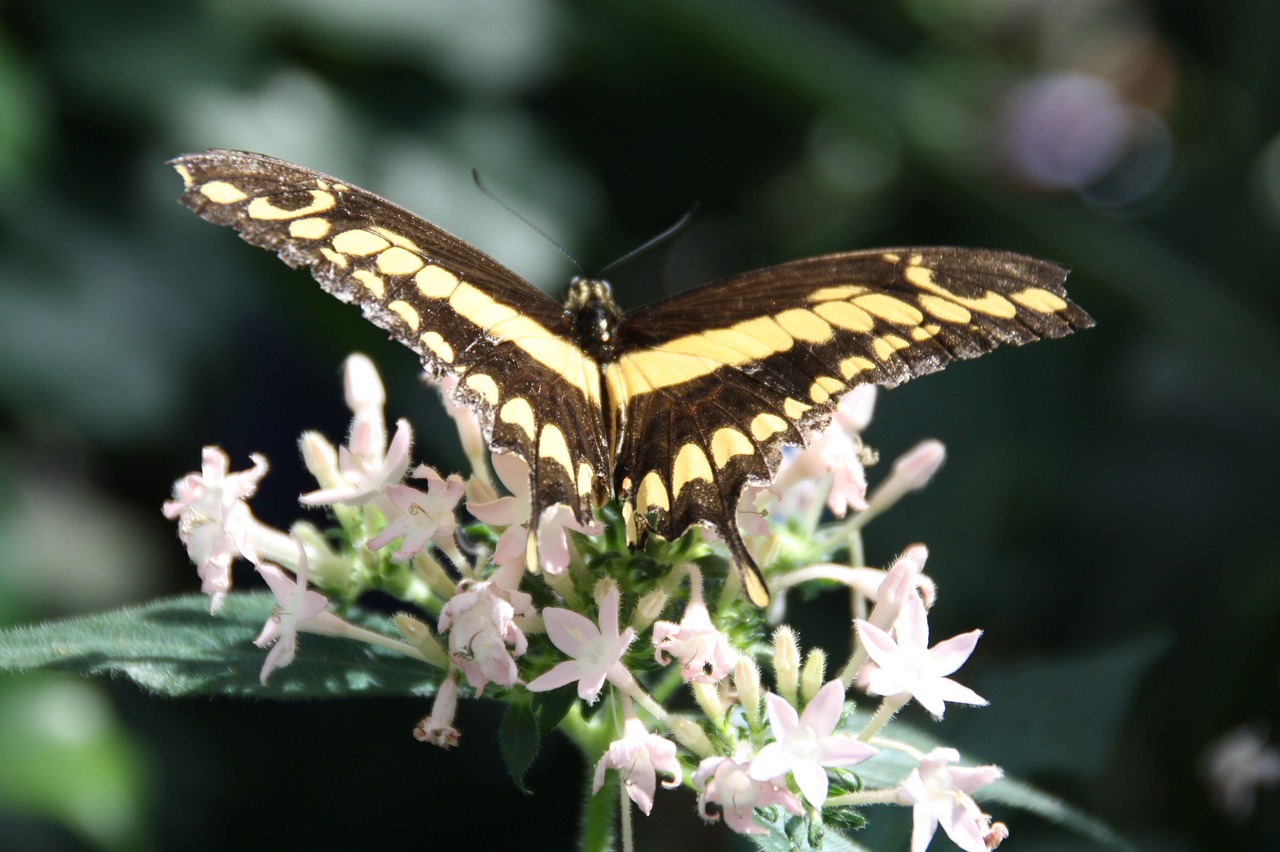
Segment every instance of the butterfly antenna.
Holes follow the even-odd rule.
[[[563,255],[585,276],[585,271],[583,267],[560,243],[498,196],[483,183],[477,169],[473,167],[472,172],[474,181],[479,190],[491,200],[497,203],[509,213],[540,236]]]
[[[681,216],[679,220],[657,235],[647,241],[604,266],[597,274],[602,275],[608,271],[649,250],[676,235],[686,227],[699,207],[699,202],[694,202],[690,209]]]

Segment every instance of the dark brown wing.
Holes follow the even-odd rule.
[[[609,464],[603,432],[598,365],[573,342],[571,325],[561,306],[477,249],[376,195],[290,163],[250,153],[216,150],[178,157],[171,162],[187,185],[180,201],[208,221],[232,227],[249,243],[274,251],[291,267],[307,266],[323,288],[341,300],[360,304],[366,317],[418,354],[430,373],[457,377],[453,398],[478,413],[493,449],[517,453],[530,464],[534,519],[553,504],[568,504],[582,524],[592,522],[592,506],[607,493]]]
[[[801,445],[828,421],[837,399],[850,388],[867,382],[891,386],[942,368],[955,359],[978,357],[1001,343],[1020,344],[1089,327],[1094,322],[1065,296],[1066,267],[1015,254],[972,249],[916,248],[845,253],[803,260],[736,276],[627,314],[619,331],[619,360],[605,369],[611,416],[623,421],[614,468],[615,488],[641,514],[655,512],[657,533],[670,539],[699,521],[715,526],[742,568],[746,592],[757,605],[768,601],[768,591],[738,534],[735,509],[745,485],[771,482],[784,444]]]

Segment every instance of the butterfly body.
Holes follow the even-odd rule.
[[[776,472],[783,445],[801,445],[827,422],[840,395],[863,382],[892,386],[1007,344],[1060,336],[1094,324],[1062,289],[1066,268],[1009,252],[955,248],[902,248],[832,254],[749,272],[629,312],[617,308],[606,282],[579,277],[571,281],[563,307],[467,243],[377,196],[306,168],[256,154],[216,150],[172,160],[187,187],[181,201],[207,220],[235,228],[247,242],[275,251],[291,266],[305,266],[333,296],[359,304],[368,318],[420,355],[429,372],[456,377],[454,399],[476,411],[494,450],[516,453],[529,464],[531,485],[530,562],[537,563],[536,521],[554,505],[568,505],[582,524],[592,522],[594,505],[617,496],[633,543],[647,530],[672,539],[696,523],[714,527],[740,568],[747,596],[759,606],[768,601],[768,588],[736,528],[737,503],[747,485],[768,485]]]

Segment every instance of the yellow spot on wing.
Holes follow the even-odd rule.
[[[764,412],[756,416],[751,422],[750,429],[753,437],[758,441],[764,441],[775,434],[785,431],[789,424],[782,418],[768,412]]]
[[[873,343],[873,349],[877,357],[882,361],[887,362],[895,351],[910,347],[910,343],[906,340],[898,336],[890,334],[886,334],[876,339]]]
[[[797,340],[819,343],[829,341],[833,333],[830,324],[825,321],[813,312],[806,309],[798,308],[784,311],[776,317],[776,321],[786,332]]]
[[[173,166],[184,182],[184,187],[189,187],[194,183],[194,179],[189,169],[183,164],[176,164]]]
[[[425,261],[420,257],[401,247],[391,247],[381,252],[377,258],[377,265],[380,271],[388,275],[398,276],[413,274],[424,267]]]
[[[646,512],[653,508],[658,508],[664,511],[670,511],[669,497],[660,475],[656,470],[650,470],[640,483],[637,493],[636,504],[642,512]]]
[[[712,455],[717,467],[723,469],[731,458],[738,455],[747,455],[755,453],[755,447],[745,434],[731,427],[723,427],[714,433],[711,440]]]
[[[416,274],[414,280],[419,292],[428,298],[439,299],[447,298],[457,287],[459,283],[458,277],[445,268],[435,265],[428,265]]]
[[[334,248],[343,254],[361,257],[368,256],[383,250],[389,246],[388,241],[381,237],[366,230],[357,228],[342,232],[334,236],[331,241]]]
[[[890,263],[898,263],[901,259],[900,255],[892,252],[887,252],[882,254],[882,259]]]
[[[920,304],[929,314],[945,322],[956,324],[967,325],[972,319],[972,313],[966,308],[939,296],[927,293],[923,293],[917,297]]]
[[[419,328],[420,318],[416,309],[408,303],[402,300],[394,300],[387,304],[388,309],[399,315],[412,330],[416,332]]]
[[[541,431],[539,441],[539,456],[544,459],[550,459],[561,465],[568,474],[572,474],[573,470],[572,459],[563,433],[555,424],[546,424]]]
[[[592,465],[584,461],[579,463],[577,482],[577,491],[580,496],[585,498],[592,495],[594,488],[594,473]]]
[[[400,234],[382,226],[374,225],[369,225],[368,230],[385,238],[392,244],[407,249],[412,252],[421,255],[427,254],[416,243]]]
[[[1050,291],[1036,287],[1029,287],[1019,292],[1011,294],[1010,298],[1015,302],[1024,307],[1039,313],[1052,313],[1068,307],[1066,301]]]
[[[788,397],[784,402],[783,408],[786,415],[793,420],[798,420],[808,411],[813,407],[792,398]]]
[[[923,341],[933,337],[941,330],[941,326],[934,324],[926,324],[911,330],[911,336],[914,341]]]
[[[361,282],[372,294],[378,298],[382,298],[385,293],[384,282],[382,278],[371,271],[361,269],[351,272],[352,277]]]
[[[857,305],[874,315],[889,322],[902,325],[917,325],[923,320],[923,316],[917,308],[897,298],[881,293],[875,293],[859,297],[854,300]]]
[[[867,288],[855,285],[843,285],[839,286],[821,288],[809,294],[808,299],[813,302],[823,302],[837,300],[846,300],[858,295],[862,295],[867,292]]]
[[[466,378],[465,382],[466,386],[480,394],[490,405],[496,405],[499,399],[499,390],[495,381],[488,375],[481,373],[473,373]]]
[[[841,375],[846,379],[851,379],[855,376],[863,372],[873,371],[876,367],[875,363],[864,357],[858,356],[853,356],[842,361],[839,366]]]
[[[277,207],[266,197],[259,197],[252,199],[246,209],[247,215],[251,218],[262,220],[276,220],[295,219],[324,212],[334,207],[336,203],[334,195],[328,192],[320,190],[310,190],[312,200],[310,204],[296,209],[285,209]]]
[[[535,423],[534,414],[530,405],[526,399],[518,397],[510,400],[502,407],[499,417],[503,421],[518,426],[526,432],[530,441],[534,440],[535,432]]]
[[[918,265],[914,265],[904,271],[904,276],[908,282],[925,291],[939,295],[972,311],[1003,319],[1013,319],[1017,313],[1016,307],[1001,295],[989,290],[981,297],[977,298],[961,296],[935,283],[932,270]]]
[[[875,322],[871,315],[864,310],[848,302],[840,301],[831,301],[816,305],[813,309],[814,313],[833,325],[841,328],[858,332],[867,332],[874,328]]]
[[[438,332],[432,331],[428,331],[423,334],[420,339],[427,348],[444,362],[451,363],[454,357],[454,353],[451,346]]]
[[[817,378],[810,388],[809,393],[810,399],[817,404],[825,403],[830,397],[833,394],[843,390],[845,385],[840,381],[828,376],[823,376]]]
[[[319,248],[322,255],[332,264],[340,268],[346,268],[349,262],[345,256],[325,246]]]
[[[682,446],[675,458],[672,470],[672,485],[677,501],[685,486],[690,482],[696,480],[704,480],[709,483],[713,481],[713,473],[709,462],[703,450],[695,444],[689,443]]]
[[[202,185],[199,191],[212,202],[225,205],[242,201],[250,196],[229,182],[219,180],[215,180]]]
[[[292,221],[289,226],[289,232],[292,237],[312,240],[322,238],[328,234],[331,224],[328,220],[317,217],[310,217]]]

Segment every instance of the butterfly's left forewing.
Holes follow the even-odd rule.
[[[670,539],[700,521],[715,527],[741,566],[748,596],[759,605],[768,601],[767,589],[739,536],[736,519],[739,498],[747,484],[768,484],[774,478],[783,444],[800,445],[826,424],[839,397],[855,385],[873,383],[891,386],[939,369],[956,359],[977,357],[1001,343],[1023,343],[1092,326],[1092,320],[1065,297],[1065,267],[1015,254],[982,250],[938,248],[857,252],[818,257],[751,272],[680,295],[627,315],[617,337],[622,355],[605,369],[610,402],[626,416],[615,463],[615,488],[641,517],[653,513],[658,534]]]
[[[359,304],[368,318],[417,353],[430,373],[457,378],[452,396],[477,412],[493,449],[517,453],[529,463],[534,517],[556,503],[569,505],[580,522],[591,523],[593,505],[605,495],[609,466],[603,438],[599,366],[573,342],[571,326],[561,306],[470,245],[380,197],[317,172],[279,160],[245,152],[213,151],[176,158],[171,163],[187,184],[180,200],[207,221],[232,227],[249,243],[274,251],[290,265],[308,267],[319,284],[341,300]]]

